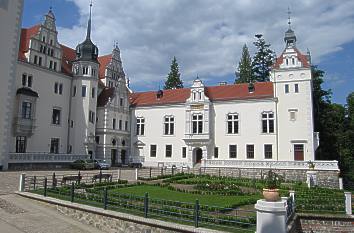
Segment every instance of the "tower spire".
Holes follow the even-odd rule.
[[[90,12],[89,17],[87,30],[87,34],[86,39],[92,39],[90,38],[91,34],[91,23],[92,9],[92,0],[91,0],[90,5]]]
[[[290,7],[288,7],[288,12],[287,10],[288,16],[288,21],[289,29],[291,29],[291,14]]]

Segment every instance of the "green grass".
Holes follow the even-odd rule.
[[[155,199],[163,199],[173,201],[185,202],[194,203],[198,199],[201,205],[209,205],[218,206],[222,207],[239,206],[256,203],[257,200],[262,197],[258,194],[254,195],[236,196],[207,195],[193,194],[170,190],[166,187],[155,186],[147,185],[140,185],[136,186],[113,189],[108,192],[112,192],[128,194],[139,196],[143,196],[147,192],[150,198]]]

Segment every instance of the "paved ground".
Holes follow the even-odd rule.
[[[102,231],[92,227],[83,224],[66,216],[62,215],[53,208],[43,203],[18,196],[13,192],[18,190],[19,180],[20,173],[24,173],[27,175],[51,175],[54,171],[26,171],[22,172],[14,171],[9,172],[0,172],[0,233],[101,233]],[[121,170],[121,179],[134,180],[135,176],[135,172],[133,169]],[[71,170],[59,170],[54,172],[58,175],[74,173],[78,172]],[[118,170],[110,170],[114,172],[118,174]],[[91,172],[98,173],[98,171],[89,171]]]

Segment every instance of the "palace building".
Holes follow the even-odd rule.
[[[56,19],[51,9],[45,16],[43,23],[21,30],[13,97],[10,101],[13,107],[9,123],[10,130],[9,153],[2,159],[4,168],[32,164],[62,164],[84,157],[104,159],[113,165],[141,163],[145,166],[182,166],[187,167],[204,166],[228,167],[267,162],[274,164],[278,162],[288,163],[315,160],[315,151],[319,143],[319,135],[314,131],[312,97],[312,85],[310,57],[301,53],[296,46],[296,35],[290,27],[284,35],[285,47],[272,69],[270,81],[251,84],[239,84],[212,86],[205,86],[201,78],[197,77],[189,88],[140,92],[135,92],[130,89],[124,72],[119,47],[115,45],[111,54],[100,56],[98,48],[91,39],[91,12],[85,38],[75,49],[61,44],[57,36]]]

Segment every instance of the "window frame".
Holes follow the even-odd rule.
[[[239,114],[237,113],[228,113],[226,116],[226,133],[229,135],[239,134]],[[231,116],[231,120],[230,118]],[[230,130],[231,128],[231,132]]]
[[[219,157],[219,147],[214,147],[214,159],[218,159]]]
[[[289,88],[289,84],[285,84],[284,87],[284,93],[287,94],[290,92]]]
[[[137,117],[136,120],[136,135],[139,136],[144,136],[145,134],[145,118],[143,117]]]
[[[187,147],[183,146],[185,147],[182,147],[182,158],[187,158]]]
[[[16,153],[26,153],[27,143],[27,138],[26,136],[22,136],[18,135],[20,136],[16,136]]]
[[[169,145],[165,145],[165,157],[168,158],[172,158],[172,153],[173,149],[172,148],[172,144],[167,144]]]
[[[82,95],[80,96],[85,97],[86,97],[87,94],[86,91],[87,93],[87,89],[86,85],[82,85]]]
[[[172,115],[166,115],[165,117],[164,115],[163,131],[163,135],[174,135],[175,127],[175,117]]]
[[[273,157],[273,145],[271,144],[264,144],[264,159],[272,159]],[[267,150],[267,146],[269,150],[270,147],[270,151],[268,150]],[[269,154],[270,152],[270,157],[269,158]]]
[[[229,159],[236,159],[237,157],[237,145],[235,144],[229,144],[229,149],[228,147],[229,151]],[[232,150],[233,147],[235,150]]]
[[[21,118],[24,119],[32,119],[32,109],[33,105],[32,102],[25,100],[23,102],[22,100],[21,109]]]
[[[192,134],[203,134],[204,126],[203,127],[204,121],[204,117],[202,113],[193,113],[192,116],[192,125],[191,123],[192,130]],[[193,118],[196,117],[196,119]]]
[[[299,85],[300,84],[296,83],[294,85],[294,91],[295,93],[299,93]]]
[[[254,159],[255,155],[255,148],[254,144],[247,144],[246,147],[246,158],[249,159]]]
[[[95,124],[95,112],[90,110],[89,111],[89,122],[93,124]]]
[[[275,131],[275,116],[273,111],[265,111],[261,113],[261,132],[264,134],[273,134]],[[265,117],[263,116],[266,115]]]
[[[151,144],[150,147],[150,157],[155,158],[157,157],[157,145],[155,144]],[[153,148],[154,146],[154,150]]]
[[[51,138],[50,143],[50,153],[53,154],[59,154],[60,142],[60,138]]]
[[[54,125],[61,125],[61,109],[56,107],[54,107],[52,111],[52,117],[51,124]],[[57,114],[55,115],[59,117],[54,118],[55,111]]]

